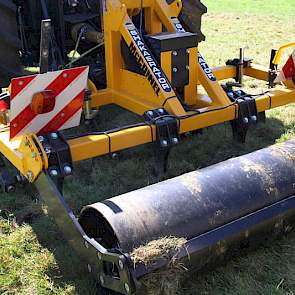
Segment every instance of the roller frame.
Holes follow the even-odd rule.
[[[137,57],[144,57],[133,39],[131,31],[135,32],[140,36],[131,19],[133,13],[140,9],[140,0],[106,0],[103,9],[107,79],[107,88],[99,91],[90,80],[89,87],[91,93],[90,108],[96,110],[105,105],[114,104],[134,113],[141,115],[148,111],[163,108],[179,122],[179,135],[192,131],[238,119],[239,104],[231,102],[219,82],[237,76],[237,68],[233,66],[224,66],[211,69],[217,81],[211,81],[198,62],[198,47],[189,48],[189,84],[184,87],[184,102],[193,107],[197,114],[191,111],[186,111],[172,87],[170,92],[165,92],[158,83],[160,90],[156,93],[145,77],[125,69],[120,44],[122,39],[129,45],[134,44]],[[9,127],[1,127],[0,134],[0,153],[30,182],[35,184],[60,227],[72,245],[88,261],[88,268],[96,278],[104,274],[102,267],[102,261],[112,262],[119,268],[123,264],[119,279],[104,277],[104,287],[125,294],[133,294],[136,289],[136,279],[143,274],[145,270],[133,273],[128,256],[124,253],[111,253],[94,240],[89,238],[82,229],[74,215],[65,202],[61,192],[48,173],[49,166],[48,157],[40,139],[34,134],[28,134],[11,141],[9,139]],[[122,150],[156,141],[156,125],[150,124],[144,124],[138,126],[115,131],[84,135],[77,138],[66,140],[73,162],[80,161],[117,152]],[[174,1],[169,5],[166,1],[158,0],[143,1],[146,12],[145,17],[146,30],[149,35],[161,32],[163,24],[169,33],[178,32],[175,23],[183,6],[180,0]],[[193,252],[199,249],[198,244],[209,245],[213,234],[220,234],[220,238],[231,233],[231,227],[238,228],[259,220],[263,217],[268,218],[276,210],[286,210],[294,206],[294,196],[290,198],[216,230],[205,235],[188,242],[188,249]],[[271,91],[255,99],[258,113],[295,102],[295,85],[289,80],[285,89]],[[243,75],[268,82],[269,76],[269,70],[253,64],[243,69]],[[161,61],[160,70],[170,86],[172,71],[171,59],[172,51],[161,53]],[[197,85],[203,85],[211,100],[210,104],[204,101],[202,95],[197,92]],[[147,71],[152,71],[150,65],[142,59],[141,66],[144,62]],[[287,48],[290,44],[282,47]]]

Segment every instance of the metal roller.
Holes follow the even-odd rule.
[[[268,232],[280,227],[283,230],[287,230],[287,226],[283,221],[293,215],[295,188],[295,140],[283,144],[277,145],[200,170],[109,199],[86,207],[82,212],[79,221],[88,235],[98,240],[108,248],[119,247],[125,252],[130,252],[133,248],[152,240],[165,236],[187,237],[190,252],[195,252],[218,243],[249,238],[249,233],[254,232],[259,235],[263,232]]]

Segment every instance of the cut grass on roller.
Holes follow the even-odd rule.
[[[33,193],[20,190],[12,195],[0,194],[0,294],[45,294],[91,294],[97,294],[95,283],[85,274],[83,263],[62,237],[55,223],[46,215],[46,210],[32,198]],[[276,48],[283,43],[294,41],[295,15],[294,0],[254,0],[204,0],[204,4],[208,7],[208,14],[204,17],[203,30],[207,37],[206,41],[200,44],[200,50],[211,66],[223,65],[227,59],[237,57],[239,47],[244,47],[246,56],[253,57],[257,63],[268,66],[271,48]],[[255,251],[228,261],[214,270],[194,274],[179,282],[180,295],[295,295],[295,235],[291,234]],[[294,137],[295,127],[295,105],[290,105],[267,112],[267,124],[262,124],[251,130],[245,145],[240,145],[233,142],[230,127],[226,124],[203,130],[203,133],[189,138],[172,151],[169,163],[169,170],[165,177],[169,178],[223,161]],[[151,147],[145,146],[120,153],[118,159],[111,159],[107,156],[77,164],[74,176],[66,181],[65,188],[68,202],[77,214],[85,205],[161,181],[152,174],[153,162],[152,158],[153,152]],[[135,115],[127,115],[118,108],[108,106],[101,109],[97,123],[101,130],[130,123],[138,119]],[[246,80],[246,88],[250,93],[261,92],[266,85],[257,84],[250,80]],[[161,290],[161,282],[156,276],[149,285],[150,290]],[[177,274],[167,276],[167,281],[177,280]]]

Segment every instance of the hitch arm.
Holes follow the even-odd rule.
[[[74,214],[67,204],[62,194],[58,189],[48,172],[43,172],[34,183],[42,199],[48,207],[48,212],[50,216],[54,218],[59,228],[71,246],[82,259],[86,261],[88,270],[92,275],[99,279],[99,284],[103,287],[125,295],[133,294],[135,290],[135,280],[133,279],[132,264],[127,256],[123,254],[112,253],[107,250],[95,240],[87,236]],[[110,264],[118,270],[118,273],[113,277],[111,273],[106,273],[105,268],[105,264]]]

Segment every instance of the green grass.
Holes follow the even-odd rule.
[[[29,193],[21,190],[13,195],[0,194],[0,294],[96,294],[95,284],[85,275],[83,263],[68,246],[61,236],[55,224],[46,214],[46,208],[42,208]],[[258,63],[268,65],[270,49],[288,41],[294,40],[295,12],[293,1],[231,0],[219,1],[209,0],[204,2],[209,6],[209,13],[204,19],[203,30],[208,40],[200,45],[201,51],[211,65],[223,64],[226,59],[237,56],[239,46],[246,47],[246,56],[253,56]],[[291,234],[283,239],[247,255],[242,256],[211,272],[194,274],[185,284],[183,294],[192,295],[203,294],[218,295],[229,294],[233,295],[272,294],[295,294],[294,256],[295,244],[295,235]],[[173,150],[169,164],[169,171],[164,178],[170,178],[174,176],[219,162],[223,160],[259,149],[277,142],[294,137],[295,128],[295,104],[268,112],[267,124],[262,124],[250,131],[247,143],[243,146],[233,142],[229,125],[223,125],[203,130],[203,134],[189,138]],[[65,188],[68,201],[77,214],[84,205],[154,183],[161,180],[151,175],[153,164],[151,146],[146,146],[119,153],[119,160],[105,157],[77,164],[74,177],[67,180]],[[120,109],[106,106],[101,112],[97,123],[101,129],[132,122],[138,119],[135,115],[126,116]],[[254,81],[247,81],[247,88],[252,91],[257,91]]]
[[[281,17],[295,15],[295,11],[293,7],[295,1],[291,0],[283,0],[279,1],[275,0],[240,0],[236,1],[230,0],[203,0],[203,3],[208,7],[208,11],[214,13],[227,13],[244,14],[269,15]]]

